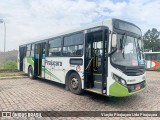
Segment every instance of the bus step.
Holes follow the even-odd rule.
[[[100,81],[94,81],[94,87],[97,88],[102,89],[102,82]],[[106,86],[106,83],[104,83],[104,86]]]
[[[93,74],[93,79],[97,81],[102,81],[102,75],[100,74]]]
[[[102,74],[97,73],[93,73],[94,76],[102,76]]]
[[[98,94],[102,94],[101,91],[101,89],[93,87],[94,88],[84,89],[87,91],[93,92]]]

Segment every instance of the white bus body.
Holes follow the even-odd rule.
[[[115,96],[119,97],[128,96],[144,90],[146,85],[145,78],[145,66],[143,63],[143,59],[140,51],[135,51],[138,45],[141,47],[140,41],[141,43],[141,32],[139,28],[133,24],[121,20],[115,19],[109,19],[82,27],[81,28],[72,30],[64,33],[55,35],[44,39],[30,43],[20,45],[19,54],[19,70],[24,72],[28,74],[30,78],[38,77],[54,81],[60,83],[65,84],[67,88],[69,88],[72,93],[79,94],[84,90],[89,91],[108,96]]]

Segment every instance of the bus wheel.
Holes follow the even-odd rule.
[[[33,68],[30,66],[28,69],[28,76],[30,79],[34,79]]]
[[[81,94],[82,92],[82,86],[80,78],[78,74],[76,73],[71,73],[69,77],[69,81],[68,82],[70,83],[68,83],[70,91],[75,94]]]

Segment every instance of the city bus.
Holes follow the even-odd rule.
[[[146,69],[149,70],[156,70],[159,66],[160,68],[160,52],[144,52],[146,63]]]
[[[133,24],[122,20],[116,19],[109,19],[105,20],[91,24],[59,34],[51,36],[47,38],[41,39],[25,44],[19,46],[19,60],[18,69],[28,74],[29,78],[33,79],[36,78],[40,78],[60,83],[65,85],[66,90],[70,90],[73,94],[80,94],[84,91],[88,91],[107,96],[111,96],[122,97],[129,96],[135,94],[144,90],[146,85],[145,74],[145,68],[143,48],[142,34],[140,28]]]

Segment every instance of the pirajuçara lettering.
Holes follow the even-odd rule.
[[[55,66],[53,67],[58,66],[62,66],[62,62],[60,61],[54,61],[50,60],[52,61],[45,60],[45,63],[46,65]]]

